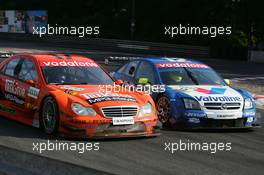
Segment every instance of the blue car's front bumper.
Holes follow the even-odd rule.
[[[254,126],[254,123],[256,118],[256,114],[255,109],[251,109],[253,110],[245,110],[243,111],[243,115],[241,118],[231,119],[216,119],[208,118],[206,114],[206,113],[201,110],[184,110],[181,115],[173,116],[171,116],[175,119],[170,121],[176,121],[172,123],[170,123],[174,125],[172,126],[179,127],[196,129],[200,128],[204,129],[209,128],[213,129],[234,128],[250,128]]]

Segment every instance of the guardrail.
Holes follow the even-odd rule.
[[[256,50],[251,50],[250,53],[250,61],[254,62],[263,63],[264,63],[264,51],[258,50],[260,51]]]
[[[0,40],[5,41],[21,41],[42,43],[47,44],[58,47],[62,47],[79,49],[96,50],[119,52],[131,53],[155,55],[168,56],[186,57],[197,58],[210,58],[210,52],[209,47],[200,46],[178,45],[162,43],[147,42],[124,40],[109,39],[95,38],[82,38],[71,36],[63,36],[47,35],[40,38],[40,37],[36,35],[26,34],[0,33]]]

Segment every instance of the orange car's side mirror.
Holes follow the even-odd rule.
[[[121,80],[116,80],[115,83],[119,85],[122,85],[124,82]]]
[[[27,83],[31,85],[35,85],[35,81],[33,80],[28,80]]]

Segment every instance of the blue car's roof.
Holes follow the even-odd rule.
[[[154,64],[165,63],[172,62],[170,63],[176,62],[181,63],[185,62],[186,64],[186,62],[191,63],[202,63],[202,62],[190,59],[182,58],[175,58],[159,57],[148,57],[144,58],[141,58],[141,59],[149,62]]]

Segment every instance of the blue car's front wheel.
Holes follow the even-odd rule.
[[[166,95],[160,95],[160,98],[159,96],[156,104],[157,112],[157,113],[159,120],[162,124],[169,124],[169,119],[171,115],[171,109],[172,111],[169,99]]]

